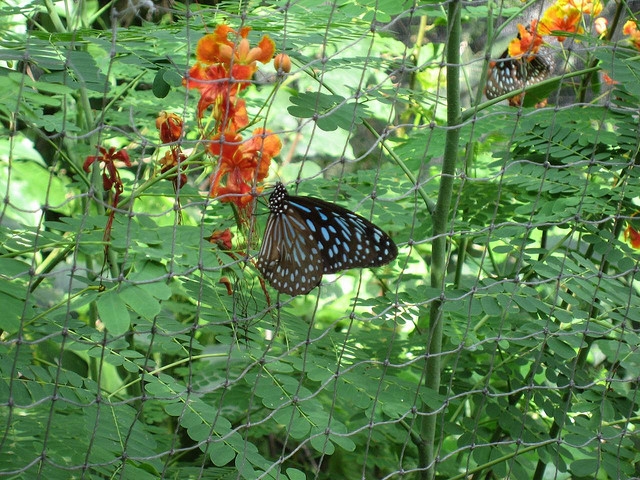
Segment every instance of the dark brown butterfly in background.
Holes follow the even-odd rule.
[[[553,59],[549,53],[541,51],[539,53],[517,58],[509,57],[506,50],[501,57],[491,63],[490,69],[485,91],[486,99],[492,99],[526,87],[534,85],[550,77],[553,72]]]
[[[528,28],[518,23],[518,35],[498,59],[491,62],[484,94],[490,100],[520,89],[537,84],[550,77],[553,72],[555,63],[552,51],[549,47],[542,45],[542,38],[536,31],[537,22],[533,20]],[[516,95],[509,100],[510,105],[515,106],[522,104],[522,95]],[[518,55],[510,56],[510,48],[513,46]]]

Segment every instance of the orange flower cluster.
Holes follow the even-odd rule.
[[[211,184],[210,194],[214,197],[230,195],[228,198],[221,198],[221,201],[233,201],[239,208],[250,209],[253,198],[251,194],[251,185],[256,181],[263,181],[267,176],[272,158],[279,153],[282,145],[278,136],[265,129],[257,128],[248,140],[244,141],[239,134],[224,135],[218,134],[210,142],[209,151],[214,155],[219,156],[219,165]],[[221,179],[226,175],[226,186],[221,186]]]
[[[530,28],[527,28],[521,24],[517,24],[518,32],[518,36],[510,42],[508,49],[509,57],[518,58],[525,56],[529,59],[529,56],[537,53],[542,44],[543,40],[536,30],[537,20],[532,20]]]
[[[525,57],[529,62],[537,54],[545,36],[554,36],[559,42],[563,42],[567,37],[561,33],[578,34],[584,33],[583,23],[583,13],[595,17],[601,13],[603,6],[601,0],[558,0],[545,11],[540,21],[533,20],[529,28],[518,23],[518,37],[510,42],[509,49],[509,56],[515,58]],[[606,27],[606,19],[595,19],[599,30]]]
[[[561,33],[580,34],[584,33],[584,29],[582,26],[583,18],[583,14],[589,15],[595,17],[601,13],[603,8],[603,3],[599,0],[559,0],[546,10],[538,25],[538,33],[541,35],[550,35],[555,36],[559,42],[563,42],[567,38]]]
[[[245,101],[237,98],[238,93],[249,86],[252,77],[257,70],[257,61],[265,64],[272,60],[275,50],[275,44],[268,36],[264,35],[257,47],[251,48],[247,37],[251,29],[244,26],[238,33],[226,25],[219,25],[214,32],[203,37],[198,43],[196,50],[196,64],[190,69],[186,83],[187,87],[200,90],[201,96],[198,106],[197,116],[200,120],[208,107],[213,107],[212,117],[219,123],[217,131],[225,131],[229,126],[236,130],[246,127],[248,123]],[[233,33],[235,42],[227,38]]]
[[[246,218],[252,207],[253,197],[251,193],[252,185],[265,179],[268,173],[271,160],[281,151],[281,141],[276,135],[262,128],[254,130],[253,135],[245,141],[239,132],[250,124],[245,101],[238,97],[240,93],[250,85],[251,79],[257,70],[257,61],[266,64],[274,58],[275,44],[268,36],[264,35],[256,47],[252,47],[247,37],[251,27],[244,27],[237,32],[227,25],[219,25],[214,32],[203,37],[198,43],[196,51],[196,64],[190,69],[186,83],[188,88],[200,90],[197,115],[200,120],[206,111],[211,110],[210,116],[214,123],[214,134],[210,141],[209,152],[218,158],[218,167],[211,180],[210,196],[221,197],[222,202],[234,202]]]
[[[637,23],[632,20],[628,20],[625,24],[623,28],[623,34],[629,36],[629,40],[633,45],[636,49],[640,50],[640,32],[638,29]]]

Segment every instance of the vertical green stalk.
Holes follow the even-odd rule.
[[[461,9],[460,0],[453,0],[448,7],[448,19],[449,31],[446,56],[447,92],[447,129],[441,181],[438,197],[433,216],[433,237],[431,267],[431,286],[441,290],[443,294],[441,299],[435,301],[431,304],[428,336],[425,348],[427,353],[425,387],[435,393],[439,391],[440,384],[442,337],[442,313],[448,244],[447,233],[449,229],[450,208],[452,199],[454,176],[459,147],[460,133],[457,127],[461,123],[460,100],[460,55]],[[421,429],[420,460],[424,469],[421,477],[426,480],[435,478],[436,466],[433,462],[435,458],[435,439],[437,415],[433,413],[422,417]],[[432,412],[431,408],[427,406],[427,413]]]

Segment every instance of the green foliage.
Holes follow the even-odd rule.
[[[434,34],[430,44],[408,46],[399,26],[415,33],[418,18],[447,20],[438,2],[423,2],[416,11],[399,1],[325,3],[305,2],[220,2],[216,8],[177,4],[159,23],[101,30],[95,5],[58,12],[50,2],[33,2],[27,10],[4,4],[0,9],[7,32],[0,46],[0,193],[0,426],[0,476],[23,478],[386,478],[425,469],[423,419],[436,415],[436,478],[631,478],[639,475],[638,388],[640,329],[637,246],[626,242],[638,210],[638,65],[635,49],[583,38],[585,61],[597,61],[617,82],[592,102],[539,109],[480,104],[463,123],[449,230],[450,252],[445,285],[430,285],[432,202],[439,196],[441,159],[446,152],[446,100],[442,96],[445,41]],[[266,33],[295,60],[290,76],[277,80],[271,65],[261,66],[261,80],[247,90],[247,107],[256,124],[278,132],[285,146],[268,179],[299,180],[299,193],[331,200],[372,218],[400,244],[399,260],[382,268],[329,275],[310,295],[285,299],[263,285],[251,261],[266,220],[264,204],[259,202],[253,229],[237,221],[238,210],[208,197],[209,179],[217,166],[198,135],[197,94],[181,86],[198,40],[224,20],[238,29],[242,17],[251,28],[252,45]],[[183,116],[188,183],[177,190],[159,164],[168,148],[159,141],[154,119],[162,109]],[[133,167],[117,166],[125,188],[116,209],[103,185],[100,171],[85,173],[83,163],[98,145],[128,150]],[[425,361],[437,354],[442,362],[440,391],[425,388]],[[435,307],[443,323],[442,351],[433,351],[429,315]],[[463,14],[468,21],[494,20],[488,6],[468,6]],[[210,241],[212,233],[230,228],[234,236],[231,252]],[[539,88],[554,103],[558,86],[567,84],[560,76]],[[25,33],[18,13],[36,20]]]

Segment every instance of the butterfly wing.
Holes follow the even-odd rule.
[[[334,273],[345,269],[374,267],[386,264],[395,259],[397,255],[397,246],[385,232],[365,218],[341,206],[312,197],[301,197],[289,196],[289,203],[305,213],[305,221],[312,233],[322,255],[324,268],[322,273]]]
[[[500,58],[492,63],[487,82],[485,92],[487,99],[493,99],[524,87],[534,85],[544,80],[550,76],[553,70],[553,60],[550,54],[542,50],[538,54],[525,56],[518,58],[509,57],[507,49]]]
[[[342,207],[313,197],[289,196],[284,185],[278,183],[269,199],[270,214],[256,265],[266,280],[279,292],[292,295],[306,294],[320,283],[323,274],[351,268],[373,267],[385,264],[397,257],[397,247],[387,234],[366,219]]]
[[[547,54],[546,50],[541,50],[535,57],[526,63],[526,77],[525,86],[530,86],[538,83],[548,78],[553,72],[553,60],[549,54]]]
[[[284,204],[282,212],[272,209],[265,230],[263,240],[256,264],[256,266],[266,280],[278,291],[293,296],[307,293],[318,285],[322,279],[323,269],[323,260],[314,238],[306,223],[296,211]],[[272,203],[270,198],[270,209]]]

